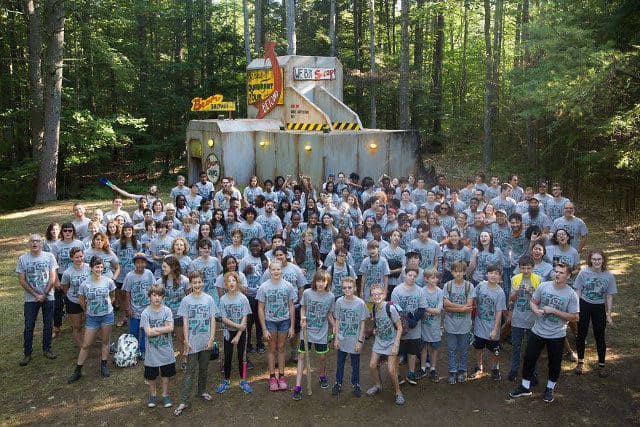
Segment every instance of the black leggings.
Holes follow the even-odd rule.
[[[235,337],[236,331],[229,331],[229,339],[224,338],[224,377],[227,381],[230,377],[231,373],[231,367],[233,355],[233,345],[230,341]],[[246,332],[243,332],[241,335],[237,345],[236,346],[238,354],[237,356],[238,362],[239,374],[242,379],[244,349],[244,345],[246,336]]]
[[[580,311],[578,325],[578,333],[576,339],[576,347],[579,360],[583,360],[585,352],[585,342],[589,327],[590,320],[593,325],[593,332],[596,343],[598,357],[598,361],[601,365],[605,363],[606,349],[605,337],[606,317],[606,304],[592,304],[580,298]]]
[[[264,345],[263,342],[263,332],[262,327],[258,318],[258,302],[255,297],[248,297],[252,313],[248,315],[247,323],[248,343],[250,346],[251,342],[251,331],[255,323],[256,337],[256,347],[260,347]]]
[[[547,346],[548,368],[548,379],[553,382],[557,382],[560,374],[563,350],[565,337],[557,338],[543,338],[530,331],[528,339],[526,351],[524,358],[523,371],[522,377],[526,380],[531,380],[534,374],[536,363],[544,347]]]

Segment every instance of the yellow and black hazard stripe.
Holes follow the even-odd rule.
[[[287,130],[292,130],[313,131],[322,131],[325,124],[319,123],[303,123],[289,122],[291,123],[287,123]]]
[[[333,122],[332,125],[334,130],[360,130],[361,128],[359,124],[358,123],[350,122]]]

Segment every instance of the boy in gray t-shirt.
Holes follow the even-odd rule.
[[[443,291],[438,286],[440,279],[440,275],[434,267],[425,271],[423,275],[426,284],[423,289],[423,293],[426,304],[425,314],[421,322],[421,335],[422,347],[420,357],[421,367],[417,374],[418,379],[427,375],[427,369],[430,368],[430,379],[435,382],[439,382],[439,378],[436,367],[437,362],[438,350],[441,345],[441,324],[443,304]],[[430,365],[426,362],[430,359]]]
[[[140,327],[140,319],[142,312],[149,304],[148,291],[155,282],[155,278],[152,272],[145,267],[150,263],[143,253],[137,253],[134,257],[134,263],[135,269],[127,274],[123,283],[122,289],[126,295],[125,299],[128,306],[126,310],[130,318],[130,334],[134,335],[138,340],[140,345],[139,350],[143,359],[145,348],[144,330]]]
[[[162,379],[162,403],[164,407],[171,407],[172,403],[168,393],[170,378],[175,375],[175,358],[171,334],[174,328],[173,315],[171,309],[163,304],[165,290],[162,285],[153,285],[147,293],[151,304],[143,310],[141,317],[141,328],[145,330],[145,334],[147,353],[146,351],[144,378],[148,381],[150,393],[147,407],[155,407],[157,403],[157,395],[156,380],[159,373]]]
[[[392,383],[394,387],[396,396],[395,400],[396,404],[401,405],[405,404],[405,399],[400,390],[398,375],[398,356],[400,343],[400,339],[402,334],[402,323],[398,311],[395,306],[385,302],[386,295],[382,286],[374,283],[371,287],[371,298],[374,304],[372,308],[374,323],[374,329],[375,339],[369,364],[372,376],[374,380],[374,384],[367,392],[367,396],[372,396],[378,393],[382,390],[382,382],[380,374],[378,370],[378,364],[386,358],[389,375]]]
[[[487,271],[487,281],[480,282],[476,288],[476,298],[477,312],[474,325],[474,341],[473,345],[476,353],[476,366],[474,371],[471,376],[473,378],[479,377],[483,372],[482,357],[483,349],[486,348],[491,354],[492,369],[491,370],[491,376],[494,381],[501,381],[501,374],[499,368],[499,342],[502,313],[506,308],[504,291],[500,286],[500,281],[502,277],[503,269],[502,264],[496,263],[488,266]]]

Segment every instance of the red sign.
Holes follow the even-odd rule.
[[[281,72],[275,51],[276,42],[267,42],[266,45],[264,58],[270,60],[272,72],[274,77],[274,86],[271,93],[266,97],[252,104],[258,109],[257,118],[263,118],[274,109],[278,102],[278,100],[282,91],[282,79]]]

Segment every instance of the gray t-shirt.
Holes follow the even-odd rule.
[[[356,280],[356,274],[355,270],[346,263],[340,268],[336,263],[332,263],[327,270],[331,276],[331,291],[336,298],[343,296],[342,286],[342,282],[343,278],[348,276]]]
[[[360,333],[360,326],[362,321],[368,319],[370,315],[363,300],[355,296],[350,301],[343,297],[338,298],[335,304],[334,311],[334,315],[338,324],[338,335],[336,338],[339,344],[339,349],[344,352],[352,354],[356,353],[355,347]]]
[[[66,296],[70,301],[78,305],[79,303],[78,297],[80,286],[91,274],[91,270],[88,264],[84,263],[79,270],[73,264],[64,272],[60,283],[64,286],[69,286]]]
[[[574,248],[579,249],[580,245],[580,239],[588,234],[588,230],[586,225],[582,219],[574,217],[570,220],[568,220],[563,216],[554,220],[550,231],[554,232],[559,229],[564,229],[571,237],[571,244]]]
[[[63,273],[72,263],[69,252],[74,247],[78,247],[84,249],[84,244],[79,240],[74,240],[70,242],[66,242],[62,240],[58,240],[52,248],[52,252],[55,256],[58,264],[58,272]],[[91,259],[85,255],[85,258],[87,262]]]
[[[138,274],[134,271],[128,273],[124,280],[122,290],[128,292],[130,295],[130,306],[133,318],[139,319],[143,311],[149,304],[148,290],[156,281],[150,270],[145,269],[142,274]]]
[[[118,277],[113,279],[117,282],[123,282],[127,274],[135,268],[133,260],[134,255],[142,250],[139,242],[136,248],[132,246],[131,242],[127,242],[124,248],[120,246],[120,241],[117,241],[111,248],[118,258],[120,266],[120,271]],[[86,261],[90,261],[86,257],[85,258]]]
[[[258,288],[261,282],[261,278],[263,274],[262,262],[261,258],[255,257],[249,254],[243,258],[240,262],[238,270],[244,272],[247,266],[252,266],[251,273],[245,273],[247,279],[248,293],[249,296],[255,297]]]
[[[390,245],[380,251],[380,255],[386,259],[389,264],[393,261],[399,262],[403,267],[406,263],[405,250],[400,247],[393,249]],[[400,274],[396,277],[389,277],[389,283],[388,281],[390,287],[399,285],[402,281],[400,279]]]
[[[390,311],[391,317],[387,316],[386,301],[379,310],[375,305],[372,309],[375,310],[375,323],[376,333],[372,351],[379,354],[390,355],[398,332],[396,328],[395,323],[400,319],[399,314],[395,306],[390,306]]]
[[[535,322],[536,316],[531,310],[529,302],[534,289],[530,279],[522,278],[520,284],[515,284],[512,278],[512,284],[511,293],[515,293],[517,294],[513,309],[511,325],[514,327],[527,329],[531,329]]]
[[[488,268],[491,264],[498,264],[502,265],[503,259],[503,255],[501,250],[497,247],[495,247],[493,252],[486,250],[479,251],[477,252],[475,269],[473,271],[473,279],[478,282],[485,280],[486,273]]]
[[[113,308],[111,302],[110,293],[115,291],[116,287],[112,279],[108,278],[102,277],[96,282],[89,276],[80,286],[78,294],[80,295],[84,295],[86,303],[86,315],[95,317],[99,316],[103,316],[113,312]]]
[[[615,278],[610,271],[596,271],[589,267],[581,270],[575,279],[574,288],[577,290],[581,290],[581,298],[587,302],[593,304],[605,304],[607,294],[617,294],[617,287]]]
[[[170,364],[175,362],[175,358],[173,346],[173,342],[170,332],[152,337],[145,335],[146,343],[146,349],[144,365],[151,367],[158,367]],[[150,305],[142,312],[140,324],[141,328],[149,327],[150,328],[164,327],[167,321],[173,323],[173,315],[170,308],[163,304],[158,311],[154,310]]]
[[[115,279],[114,274],[115,265],[119,264],[117,256],[110,249],[107,253],[103,250],[96,250],[92,248],[88,248],[84,253],[86,261],[90,261],[93,256],[98,256],[103,262],[104,268],[103,272],[103,276],[111,279]]]
[[[505,297],[504,291],[499,285],[492,289],[487,282],[483,280],[476,288],[477,310],[474,325],[474,336],[489,340],[491,331],[494,329],[496,317],[499,311],[506,310]],[[499,335],[492,340],[496,341],[499,340]]]
[[[464,261],[468,264],[470,260],[471,256],[471,251],[468,247],[464,246],[460,249],[452,248],[445,247],[443,251],[444,271],[451,271],[451,265],[456,261]]]
[[[166,284],[163,284],[162,280],[159,280],[155,283],[164,286],[165,290],[164,305],[170,309],[174,319],[179,317],[177,312],[181,302],[190,286],[188,278],[181,274],[178,286],[174,287],[174,282],[172,277],[168,277]]]
[[[408,314],[409,313],[414,313],[419,308],[426,308],[427,306],[426,300],[424,294],[423,289],[415,285],[411,287],[400,284],[393,289],[391,296],[391,300],[394,304],[399,306],[401,310]],[[421,339],[421,321],[419,321],[414,328],[404,331],[404,329],[402,339]]]
[[[56,259],[51,253],[42,251],[37,257],[28,252],[20,256],[17,262],[15,272],[19,274],[24,274],[26,283],[37,293],[43,295],[48,285],[51,274],[56,274],[56,270],[58,266]],[[25,302],[36,302],[35,297],[30,293],[25,290]],[[53,288],[47,295],[47,300],[52,301],[54,300]]]
[[[188,354],[193,354],[205,350],[206,344],[215,332],[211,330],[212,325],[218,312],[215,302],[211,296],[203,292],[198,297],[194,294],[190,294],[183,298],[178,311],[179,316],[187,318],[183,326],[188,328],[188,338],[191,349]]]
[[[476,297],[476,292],[472,283],[465,281],[460,285],[456,285],[454,281],[446,282],[443,287],[443,298],[448,300],[453,303],[460,304],[466,304],[468,300]],[[447,333],[458,334],[466,334],[470,332],[472,324],[471,312],[462,313],[458,312],[452,312],[446,311],[444,318],[444,328]],[[469,291],[465,294],[465,291],[468,286]],[[448,291],[450,287],[452,291]]]
[[[438,243],[432,239],[429,239],[426,243],[419,239],[415,239],[409,243],[409,251],[416,251],[420,253],[422,257],[420,268],[427,269],[433,267],[437,267],[437,258],[442,255],[440,247]]]
[[[389,275],[389,269],[387,261],[384,257],[379,256],[377,262],[372,263],[370,257],[365,258],[362,262],[359,272],[362,274],[366,274],[366,278],[363,288],[364,298],[365,302],[371,302],[372,300],[370,294],[371,286],[376,283],[383,285],[383,277]]]
[[[79,240],[83,240],[89,236],[88,226],[90,222],[89,218],[85,218],[82,220],[73,219],[72,223],[74,226],[76,233],[77,237]]]
[[[295,301],[297,297],[297,291],[292,284],[285,280],[281,280],[277,283],[269,279],[259,286],[256,296],[257,300],[264,303],[264,315],[266,321],[277,322],[290,319],[291,315],[289,311],[289,301]]]
[[[442,315],[440,314],[435,315],[425,314],[421,322],[421,339],[425,342],[432,343],[441,341],[441,323]],[[443,309],[443,290],[437,286],[433,291],[430,291],[428,287],[423,288],[423,293],[426,302],[427,308]]]
[[[306,312],[308,338],[309,342],[320,344],[326,344],[328,337],[328,323],[327,314],[333,311],[335,299],[334,295],[330,292],[320,293],[311,289],[306,289],[302,297],[301,306],[305,306]]]
[[[541,310],[544,306],[549,306],[566,313],[579,313],[579,303],[577,295],[571,287],[567,286],[557,289],[554,285],[553,281],[541,283],[534,293],[533,298],[540,303],[538,305]],[[555,315],[551,314],[544,314],[540,317],[537,317],[534,325],[532,328],[532,332],[541,337],[551,339],[565,337],[568,322],[561,319]]]
[[[223,270],[219,260],[216,257],[210,256],[205,259],[201,257],[195,259],[191,264],[189,272],[197,270],[201,271],[204,277],[203,281],[204,281],[203,291],[213,297],[216,302],[218,301],[217,289],[215,285],[217,277]]]
[[[252,313],[248,298],[240,292],[237,292],[236,295],[225,294],[220,299],[219,307],[220,311],[220,317],[228,319],[235,323],[241,323],[243,317]],[[225,338],[232,339],[234,334],[230,334],[230,332],[235,332],[238,330],[223,323],[223,327]]]

